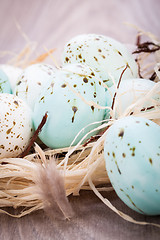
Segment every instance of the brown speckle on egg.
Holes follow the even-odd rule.
[[[123,138],[124,134],[124,129],[121,129],[119,133],[118,132],[118,137],[119,137]]]
[[[119,51],[117,51],[120,56],[122,56],[122,53]]]
[[[115,163],[118,171],[121,176],[121,172],[120,169],[116,160],[115,159]]]
[[[10,134],[10,133],[12,129],[13,128],[11,128],[7,130],[6,133],[6,134]]]
[[[98,63],[98,61],[97,57],[94,56],[95,61],[97,61]]]
[[[91,106],[92,111],[94,112],[94,106]]]
[[[20,85],[22,82],[23,81],[18,81],[17,85]]]
[[[65,59],[66,62],[69,62],[69,58],[67,56]]]
[[[77,56],[81,59],[82,59],[82,55],[80,54]]]
[[[149,161],[152,166],[153,162],[152,158],[149,158]]]
[[[88,80],[85,76],[83,79],[83,82],[88,83]]]
[[[43,100],[44,103],[44,96],[42,96],[39,102],[41,102]]]
[[[19,148],[17,144],[14,148],[14,150],[19,150]]]
[[[74,107],[73,105],[72,110],[74,113],[72,119],[72,124],[74,121],[76,112],[77,112],[78,109],[75,105]]]
[[[92,76],[96,76],[95,75],[92,71],[91,74]]]
[[[61,87],[64,88],[68,85],[65,84],[62,84]]]

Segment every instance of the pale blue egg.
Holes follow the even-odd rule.
[[[24,69],[24,70],[18,78],[17,81],[16,85],[14,89],[14,95],[15,95],[24,100],[29,106],[33,111],[34,107],[34,106],[36,99],[39,95],[43,89],[44,86],[46,85],[47,81],[52,81],[52,79],[56,70],[55,68],[48,64],[43,63],[39,63],[37,64],[33,64]]]
[[[145,97],[150,90],[154,87],[156,83],[152,81],[147,79],[136,78],[134,79],[125,79],[127,80],[121,82],[119,87],[118,89],[114,86],[110,87],[109,91],[106,92],[107,105],[111,107],[114,99],[114,102],[115,118],[119,118],[125,112],[127,108],[133,104],[134,104],[139,100]],[[153,100],[151,97],[150,100],[146,100],[142,102],[144,103],[140,105],[140,102],[138,105],[139,110],[144,109],[148,110],[147,109],[153,110],[152,105],[153,107]],[[110,118],[110,112],[108,109],[106,112],[106,118]],[[160,101],[160,95],[157,95],[153,97],[158,101]],[[131,110],[132,114],[133,113],[135,109],[137,112],[137,107],[133,107]]]
[[[21,68],[17,67],[7,64],[0,64],[0,69],[2,69],[4,71],[8,78],[11,86],[12,92],[14,92],[14,91],[18,77],[19,77],[23,70]]]
[[[109,87],[113,85],[113,82],[116,83],[118,82],[122,73],[126,66],[128,67],[123,74],[122,79],[134,78],[138,77],[138,69],[137,64],[134,59],[132,55],[125,46],[125,45],[119,42],[112,38],[103,35],[91,34],[84,34],[76,36],[67,42],[64,48],[62,56],[62,62],[64,65],[70,63],[84,63],[95,69],[95,71],[99,72],[101,78]]]
[[[57,148],[68,147],[72,142],[78,133],[89,124],[95,123],[103,120],[104,113],[104,109],[97,108],[94,104],[102,106],[106,106],[105,89],[101,84],[98,79],[98,77],[91,68],[85,65],[79,64],[69,64],[62,69],[56,72],[53,82],[45,86],[43,92],[37,100],[35,104],[34,113],[33,117],[35,128],[37,128],[43,117],[46,112],[48,113],[47,121],[39,135],[40,139],[48,146],[51,148]],[[88,132],[101,124],[102,123],[97,123],[85,128],[73,144],[75,144]],[[92,135],[97,134],[96,130]],[[89,101],[89,105],[88,106],[87,101]],[[91,133],[88,137],[89,138],[91,136]]]
[[[12,93],[11,88],[8,77],[7,76],[4,71],[0,69],[0,93],[11,93],[11,91]]]
[[[108,129],[104,146],[104,155],[106,163],[106,167],[109,178],[117,194],[129,207],[138,212],[143,214],[152,215],[160,215],[160,126],[151,121],[144,118],[130,116],[116,121],[112,126]]]

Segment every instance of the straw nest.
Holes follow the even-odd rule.
[[[110,183],[105,167],[105,162],[103,154],[103,147],[107,132],[107,130],[116,120],[116,104],[113,109],[110,109],[111,113],[111,119],[108,121],[103,121],[99,128],[103,133],[97,138],[85,145],[82,145],[83,139],[75,146],[61,149],[42,149],[36,142],[34,147],[35,153],[30,154],[22,158],[8,158],[0,159],[0,212],[16,217],[21,217],[39,209],[44,209],[53,214],[57,211],[61,212],[66,219],[74,216],[68,200],[67,196],[72,195],[78,195],[80,190],[93,190],[96,195],[109,207],[115,212],[128,221],[144,225],[150,223],[144,222],[138,222],[118,210],[106,199],[100,194],[100,191],[112,191],[113,189]],[[155,77],[154,81],[156,82],[155,86],[142,98],[137,101],[127,108],[123,113],[119,114],[118,118],[128,116],[132,113],[135,116],[139,116],[147,118],[155,122],[160,125],[160,102],[155,100],[154,97],[156,94],[160,94],[160,50],[155,51],[144,51],[137,53],[137,60],[140,67],[140,73],[144,78]],[[19,55],[14,57],[9,63],[15,65],[23,67],[29,64],[44,61],[47,56],[51,56],[53,50],[48,51],[33,61],[29,60],[35,44],[28,43],[28,44]],[[145,33],[141,30],[138,29],[139,33],[138,36],[145,35],[148,37],[153,44],[153,48],[156,46],[160,46],[160,43],[155,36],[150,33]],[[12,207],[16,209],[23,206],[23,210],[16,215],[12,215],[3,208],[6,207]],[[143,103],[149,100],[154,107],[149,111],[141,111]],[[157,223],[152,225],[160,227]],[[147,60],[152,56],[152,60]],[[150,45],[148,45],[149,50]]]

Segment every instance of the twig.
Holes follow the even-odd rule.
[[[22,158],[26,156],[29,152],[31,148],[38,136],[38,135],[42,129],[45,124],[47,120],[48,116],[47,112],[46,112],[42,119],[42,120],[38,127],[34,133],[28,145],[28,146],[18,157]]]
[[[119,88],[122,78],[122,77],[124,73],[128,67],[128,65],[126,65],[126,66],[123,70],[121,74],[117,85],[117,90]],[[117,96],[117,91],[116,91],[113,98],[111,109],[113,110],[115,102],[116,94]]]
[[[96,140],[98,140],[109,127],[105,128],[102,132],[101,131],[98,135],[92,136],[87,140],[86,141],[83,145],[83,147],[87,146],[88,144]],[[117,90],[119,88],[122,78],[122,77],[124,73],[128,67],[128,65],[126,65],[126,66],[123,70],[121,74],[117,85]],[[116,91],[113,98],[111,109],[113,110],[115,102],[116,94],[117,96],[117,91]],[[111,116],[110,119],[111,121]]]
[[[154,81],[157,76],[156,72],[153,72],[153,73],[149,79],[152,81]]]
[[[138,70],[138,74],[140,78],[144,78],[143,77],[141,74],[141,70],[140,65],[137,57],[135,60],[137,62]]]
[[[147,42],[142,43],[138,42],[141,40],[138,40],[137,42],[138,46],[137,44],[137,50],[134,51],[133,54],[137,53],[146,52],[152,53],[157,51],[160,50],[160,46],[159,45],[152,42],[147,41]]]

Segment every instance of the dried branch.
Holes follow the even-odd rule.
[[[42,119],[42,120],[37,129],[34,133],[28,145],[28,146],[18,157],[22,158],[26,156],[29,152],[31,148],[36,140],[40,132],[45,124],[47,120],[48,115],[47,112],[46,112]]]
[[[138,43],[137,48],[138,49],[134,51],[133,54],[138,53],[146,52],[151,53],[155,52],[159,50],[160,50],[160,45],[156,44],[152,42],[147,41],[142,43],[138,42],[141,40],[138,40],[137,45]]]

